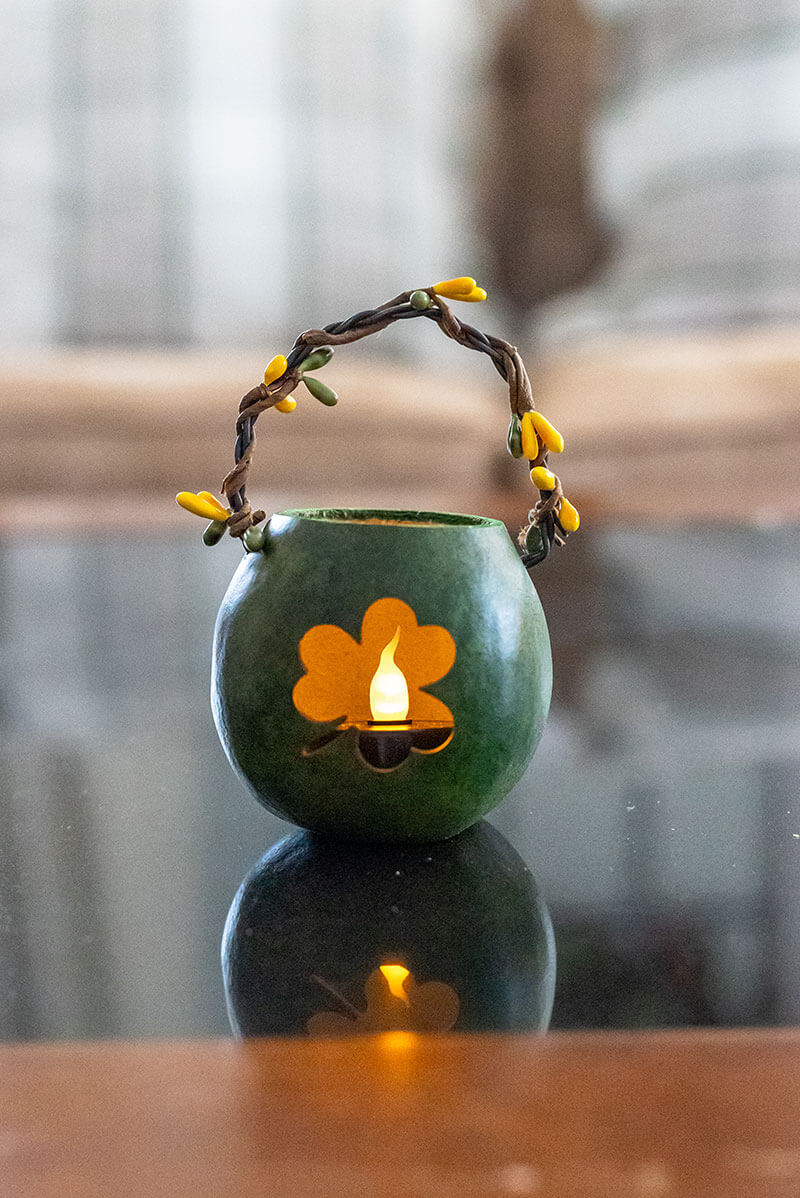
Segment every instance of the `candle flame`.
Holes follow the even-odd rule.
[[[398,626],[394,636],[382,650],[378,667],[371,681],[370,690],[370,706],[373,720],[382,721],[402,721],[406,719],[409,707],[409,697],[407,684],[404,675],[394,661],[394,655],[400,638],[400,627]]]
[[[400,999],[407,1005],[409,1005],[409,998],[405,991],[403,984],[405,980],[409,975],[410,971],[401,965],[395,964],[386,964],[380,966],[380,971],[386,980],[390,991],[393,996]]]

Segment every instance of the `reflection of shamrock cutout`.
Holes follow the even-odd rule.
[[[451,1030],[458,1017],[460,1004],[457,993],[445,983],[433,981],[417,985],[410,971],[399,965],[383,965],[369,975],[364,988],[367,1005],[364,1011],[357,1010],[328,982],[315,974],[311,979],[335,997],[349,1011],[348,1015],[328,1011],[315,1014],[308,1020],[307,1029],[311,1036],[340,1037],[363,1033],[405,1030],[421,1032],[445,1032]]]
[[[412,752],[435,752],[445,747],[453,733],[453,715],[444,702],[422,689],[446,676],[455,662],[456,648],[452,635],[439,625],[419,625],[413,609],[400,599],[382,598],[370,604],[362,620],[360,643],[337,625],[317,625],[308,630],[299,643],[300,658],[306,670],[293,689],[293,702],[298,711],[309,720],[320,723],[337,722],[337,727],[306,748],[305,755],[319,750],[348,729],[357,729],[359,750],[366,761],[377,768],[394,768]],[[373,745],[379,734],[372,722],[374,717],[370,704],[371,685],[386,648],[393,647],[393,663],[402,675],[408,690],[408,708],[406,722],[382,731],[383,744]]]

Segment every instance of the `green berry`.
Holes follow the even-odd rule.
[[[211,546],[215,545],[220,541],[224,535],[227,527],[226,523],[222,521],[212,521],[205,529],[203,535],[203,540],[206,546]]]
[[[508,429],[507,440],[508,450],[512,457],[520,459],[523,455],[521,424],[520,419],[516,414],[512,414],[511,420]]]
[[[549,542],[543,530],[535,525],[531,525],[526,531],[525,540],[525,549],[527,554],[535,557],[535,561],[530,564],[535,564],[542,560],[546,557],[549,550]]]
[[[323,346],[314,351],[301,363],[299,368],[301,372],[317,370],[326,365],[331,359],[333,355],[333,349],[328,346]]]
[[[302,381],[311,394],[322,403],[328,406],[335,406],[338,401],[338,396],[335,391],[320,380],[315,378],[307,378],[304,375]]]
[[[246,549],[250,552],[260,552],[264,547],[266,538],[263,530],[255,526],[251,526],[245,532],[243,538]]]
[[[409,301],[410,305],[415,309],[419,311],[423,311],[429,308],[431,303],[430,297],[426,291],[422,290],[417,290],[410,294]]]

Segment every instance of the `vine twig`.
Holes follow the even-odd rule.
[[[291,395],[302,381],[318,400],[331,406],[339,399],[333,390],[317,378],[307,379],[306,373],[320,368],[328,362],[335,347],[354,342],[381,331],[398,320],[424,318],[436,322],[444,334],[465,348],[486,354],[508,386],[511,421],[508,432],[508,448],[514,457],[527,457],[533,483],[539,488],[540,498],[528,514],[528,525],[521,531],[519,543],[526,566],[543,559],[552,544],[563,544],[567,534],[579,527],[578,513],[565,498],[560,480],[548,467],[549,452],[563,449],[563,438],[534,407],[530,378],[516,347],[498,337],[485,334],[458,319],[444,298],[479,303],[487,294],[471,278],[463,277],[400,294],[373,309],[360,311],[346,319],[300,333],[287,357],[276,356],[266,369],[264,381],[247,392],[240,401],[235,429],[234,464],[220,487],[228,505],[227,510],[205,491],[200,498],[184,491],[178,497],[179,504],[213,521],[204,538],[212,544],[227,530],[231,536],[244,539],[247,548],[256,549],[262,536],[247,533],[265,519],[265,511],[252,509],[245,493],[256,446],[255,426],[259,416],[273,406],[286,413],[297,406]]]

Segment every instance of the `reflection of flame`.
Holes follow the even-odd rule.
[[[402,721],[406,719],[409,707],[409,697],[407,684],[404,675],[394,661],[394,654],[400,637],[400,627],[398,626],[394,636],[382,651],[378,667],[370,685],[370,706],[373,720],[382,721]]]
[[[410,971],[401,965],[395,964],[386,964],[380,966],[380,971],[386,980],[390,991],[393,996],[400,999],[407,1005],[409,1005],[409,998],[404,988],[403,983],[408,976]]]

